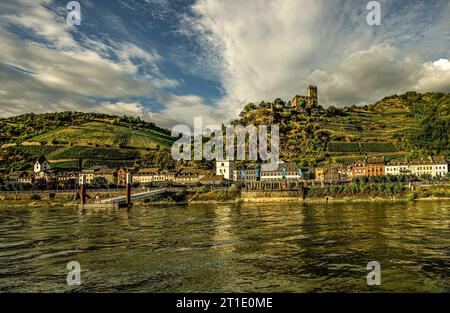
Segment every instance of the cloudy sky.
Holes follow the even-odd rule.
[[[81,0],[81,26],[69,26],[66,21],[68,1],[52,0],[1,0],[0,5],[0,118],[23,113],[72,110],[101,112],[141,116],[167,128],[178,123],[192,124],[194,116],[202,116],[205,122],[224,122],[234,117],[247,102],[271,101],[279,97],[289,101],[295,94],[305,94],[308,84],[318,85],[320,102],[323,106],[371,103],[385,96],[410,90],[450,92],[450,10],[448,0],[381,0],[381,26],[369,26],[366,21],[368,1],[348,0]]]

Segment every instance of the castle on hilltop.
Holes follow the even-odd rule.
[[[307,96],[296,95],[291,101],[291,107],[294,108],[316,108],[318,105],[318,99],[317,86],[308,86],[307,91]]]

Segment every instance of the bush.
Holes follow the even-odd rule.
[[[141,183],[139,182],[133,182],[132,184],[132,188],[136,188],[140,187]]]
[[[413,192],[409,194],[408,199],[409,201],[413,201],[413,200],[417,199],[417,194],[414,192]]]
[[[41,196],[37,194],[32,194],[30,197],[30,199],[35,201],[37,200],[41,200]]]
[[[205,193],[209,192],[210,189],[209,188],[207,185],[203,185],[198,191],[199,194]]]

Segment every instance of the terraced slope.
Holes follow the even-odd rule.
[[[94,145],[116,147],[122,146],[140,148],[156,148],[157,146],[170,147],[174,139],[167,134],[150,129],[141,129],[128,126],[116,125],[106,122],[100,122],[96,121],[86,123],[78,126],[60,127],[51,131],[31,138],[30,141],[42,142],[44,141],[48,143],[57,142],[67,143],[79,146],[90,145]]]

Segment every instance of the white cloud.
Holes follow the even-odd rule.
[[[20,0],[19,2],[7,1],[0,3],[0,84],[2,91],[0,101],[0,116],[7,116],[30,112],[42,112],[71,110],[103,112],[122,115],[152,116],[150,110],[138,102],[126,100],[135,97],[153,98],[163,104],[172,124],[176,124],[176,119],[188,120],[190,112],[199,114],[207,107],[201,98],[189,95],[181,96],[172,95],[163,89],[178,87],[179,82],[166,76],[159,71],[159,63],[164,59],[154,50],[147,51],[129,42],[103,42],[79,33],[76,27],[68,27],[63,14],[56,14],[50,8],[53,1],[47,0],[36,1]],[[8,29],[12,26],[22,29],[28,35],[26,40]],[[79,41],[74,40],[74,33],[81,37]],[[95,100],[97,99],[114,99],[113,101]],[[183,102],[187,107],[183,114]],[[169,122],[163,126],[170,126]]]
[[[446,59],[441,59],[434,62],[428,62],[424,64],[421,69],[420,77],[415,85],[415,89],[421,91],[427,91],[432,90],[444,92],[450,92],[450,60]]]
[[[140,116],[144,116],[146,113],[146,111],[140,103],[134,102],[118,102],[114,103],[110,102],[105,102],[99,104],[94,107],[94,112],[103,113],[114,115],[123,115],[125,111],[129,115]]]
[[[219,79],[225,96],[214,105],[195,95],[171,93],[168,89],[180,86],[183,82],[164,75],[159,68],[165,56],[152,49],[145,49],[129,42],[102,41],[78,32],[78,28],[67,26],[62,12],[56,12],[52,0],[3,0],[0,4],[0,116],[31,112],[61,111],[65,110],[98,111],[145,116],[164,126],[169,126],[182,122],[191,125],[195,116],[202,116],[205,123],[218,123],[237,116],[244,103],[278,98],[289,99],[296,94],[303,94],[308,84],[318,84],[321,104],[369,103],[390,94],[408,90],[429,91],[450,91],[450,62],[447,55],[449,46],[450,31],[448,27],[450,10],[434,3],[428,12],[420,1],[404,7],[390,1],[382,1],[383,14],[382,25],[376,29],[367,25],[365,3],[355,0],[229,0],[225,1],[199,0],[192,6],[193,15],[185,18],[178,33],[199,41],[204,52],[199,59],[192,58],[192,68],[185,72],[200,74],[211,79]],[[151,14],[151,7],[140,1],[120,1],[122,5],[136,12],[144,11]],[[137,101],[139,97],[151,98],[164,106],[154,113]],[[168,0],[147,0],[146,3],[158,4],[159,11],[167,11],[170,6]],[[108,20],[114,19],[114,27],[126,27],[119,18],[107,15]],[[11,30],[11,26],[27,33],[26,39]],[[388,13],[390,9],[400,10],[397,15]]]
[[[328,104],[363,104],[388,95],[405,92],[411,90],[423,92],[434,91],[450,92],[450,60],[442,59],[435,62],[429,62],[423,63],[418,57],[402,56],[401,51],[387,44],[382,44],[371,47],[367,50],[357,52],[351,55],[341,62],[333,72],[319,70],[314,71],[307,79],[320,87],[322,95],[320,100]]]
[[[449,15],[448,9],[442,10],[443,4],[435,3],[428,6],[421,2],[414,3],[382,1],[383,14],[382,25],[377,28],[369,27],[366,22],[366,2],[356,1],[288,0],[270,0],[254,1],[234,0],[228,1],[198,0],[193,7],[194,15],[186,18],[191,31],[201,34],[199,41],[205,50],[204,62],[212,64],[211,69],[219,73],[225,94],[219,106],[228,112],[227,117],[234,115],[242,109],[242,100],[257,102],[263,100],[272,100],[278,97],[290,99],[296,94],[304,94],[308,84],[318,84],[321,103],[325,105],[354,103],[359,104],[373,102],[384,96],[408,90],[433,91],[449,91],[449,70],[444,62],[422,61],[429,57],[429,48],[420,44],[423,37],[434,38],[434,45],[441,45],[436,34],[450,34],[450,30],[442,27]]]

